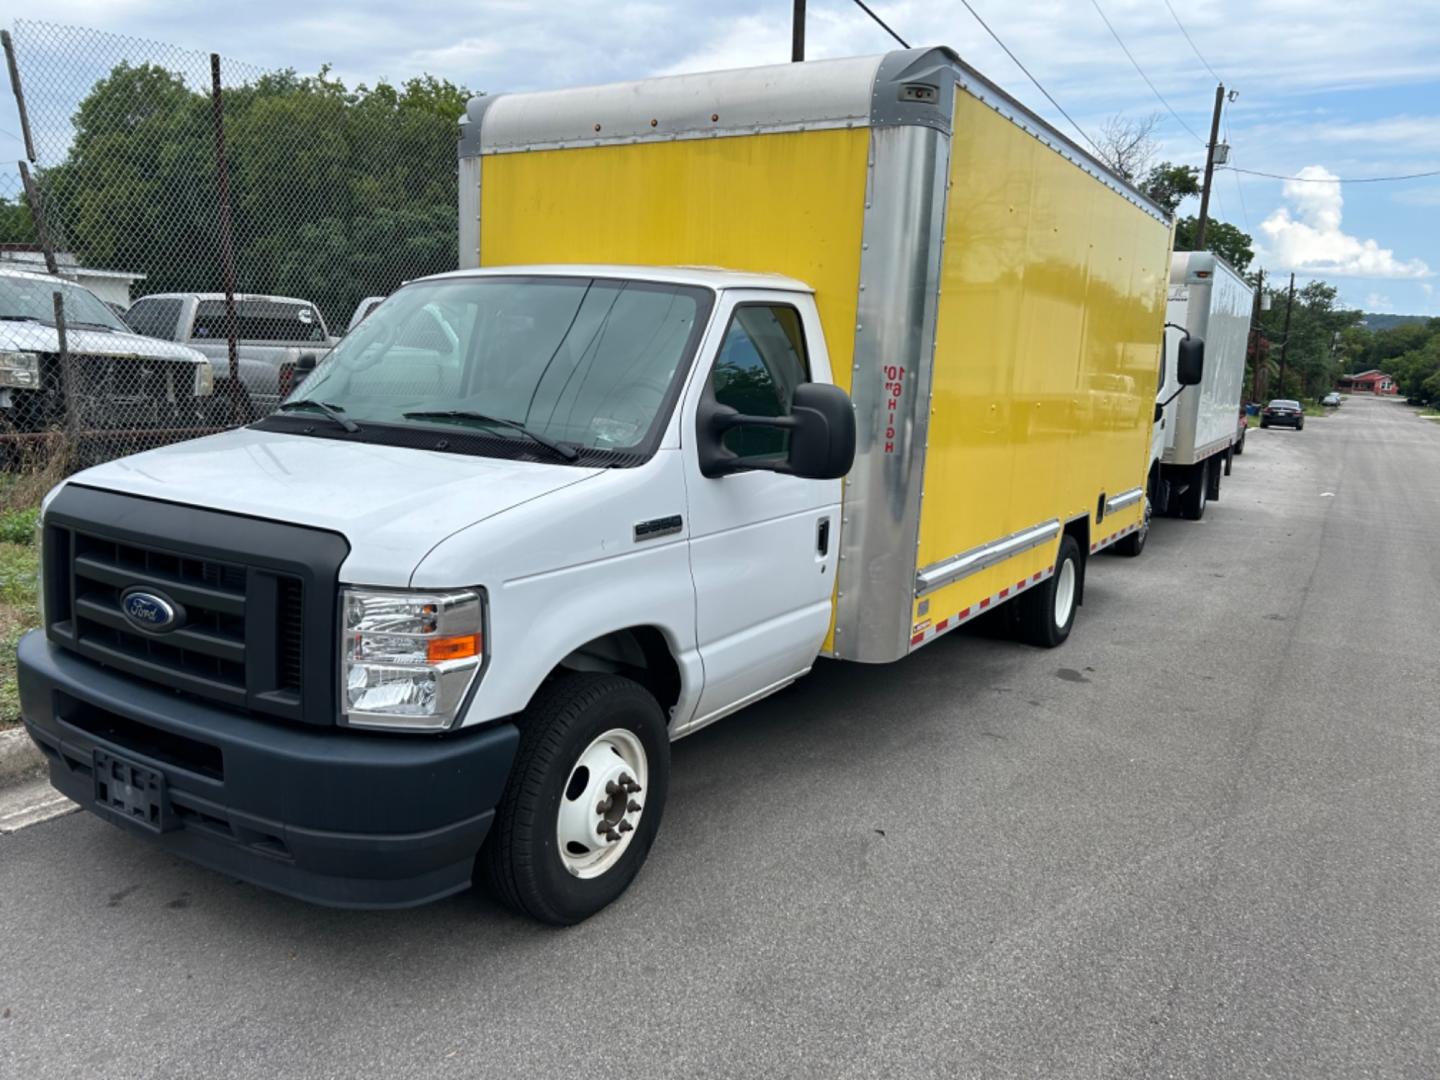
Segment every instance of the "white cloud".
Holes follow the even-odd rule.
[[[1282,193],[1292,206],[1278,208],[1260,224],[1259,231],[1268,239],[1266,255],[1278,265],[1304,273],[1385,278],[1413,278],[1430,276],[1429,266],[1419,259],[1398,260],[1392,249],[1380,247],[1374,239],[1360,239],[1342,231],[1343,197],[1341,187],[1334,174],[1322,166],[1312,165],[1299,171],[1298,179],[1285,182]]]
[[[1394,303],[1389,297],[1376,292],[1370,292],[1365,299],[1364,310],[1371,312],[1390,312],[1394,310]]]

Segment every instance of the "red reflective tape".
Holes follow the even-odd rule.
[[[1008,596],[1010,591],[1007,587],[1006,589],[1002,589],[998,595],[1002,599]]]
[[[1032,583],[1037,582],[1041,579],[1042,573],[1037,571],[1032,577]]]
[[[912,646],[919,644],[924,640],[924,632],[916,634],[911,638],[910,642]]]
[[[967,618],[970,614],[971,608],[967,607],[960,612],[957,616],[957,619],[962,619]]]
[[[935,628],[937,632],[947,629],[949,622],[948,618],[940,620],[937,624]]]
[[[985,598],[980,601],[978,606],[981,609],[988,607],[991,602],[990,598]]]
[[[1017,591],[1024,589],[1027,582],[1023,579],[1017,583],[1015,587]]]

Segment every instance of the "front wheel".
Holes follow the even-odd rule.
[[[1019,639],[1034,646],[1053,648],[1063,643],[1070,634],[1079,600],[1082,569],[1080,547],[1072,535],[1064,534],[1061,539],[1054,572],[1046,581],[1015,598],[1017,627]]]
[[[543,686],[521,720],[521,741],[494,823],[477,860],[477,877],[492,895],[516,912],[556,926],[579,923],[614,901],[638,874],[658,830],[668,790],[669,741],[663,713],[655,698],[640,685],[618,676],[572,673],[558,676]]]

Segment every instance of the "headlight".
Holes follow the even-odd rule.
[[[8,387],[24,389],[37,389],[40,384],[40,355],[34,352],[0,351],[0,387]]]
[[[442,730],[452,726],[484,659],[482,596],[477,591],[420,592],[347,589],[342,592],[343,624],[342,657],[343,712],[348,725],[415,730]]]
[[[194,396],[208,396],[213,393],[215,377],[212,365],[208,361],[197,366]]]

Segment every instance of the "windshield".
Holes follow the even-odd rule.
[[[0,318],[31,320],[51,326],[55,324],[53,294],[58,291],[62,295],[67,326],[107,329],[127,333],[132,332],[114,312],[90,291],[81,286],[60,279],[0,274]]]
[[[292,395],[292,400],[321,400],[359,423],[472,429],[531,448],[525,434],[501,422],[517,424],[540,436],[586,450],[639,451],[655,432],[702,330],[713,295],[706,289],[643,282],[580,278],[469,277],[423,281],[402,288],[351,331]],[[473,417],[407,417],[405,413],[446,412],[478,413],[496,422]]]

